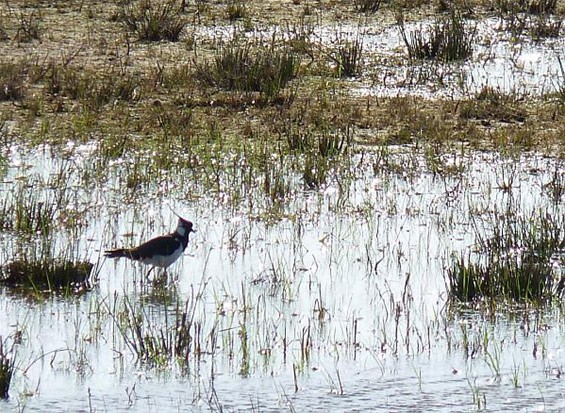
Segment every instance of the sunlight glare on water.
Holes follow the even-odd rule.
[[[476,226],[489,230],[491,213],[513,207],[527,214],[539,208],[554,208],[545,190],[559,162],[536,155],[506,160],[495,154],[467,154],[462,161],[463,172],[442,176],[427,172],[425,157],[412,148],[398,147],[389,160],[405,166],[396,172],[373,167],[378,161],[371,156],[353,157],[351,181],[331,181],[318,190],[302,190],[287,204],[286,216],[274,221],[257,220],[244,204],[233,207],[218,206],[215,194],[200,193],[198,202],[183,199],[183,174],[160,199],[151,195],[151,186],[125,202],[113,184],[92,192],[82,186],[84,161],[67,167],[76,208],[95,205],[85,212],[85,225],[77,235],[78,255],[94,262],[99,279],[95,288],[82,297],[54,297],[35,302],[3,290],[0,296],[0,334],[4,337],[21,330],[22,342],[17,345],[17,368],[9,400],[0,402],[0,410],[55,411],[206,411],[212,409],[239,411],[468,411],[480,406],[490,411],[562,411],[565,407],[565,386],[562,378],[564,334],[562,312],[521,309],[487,319],[475,311],[448,313],[445,272],[454,254],[474,249]],[[150,368],[138,363],[120,327],[128,320],[123,304],[143,306],[144,327],[157,332],[158,325],[174,319],[176,302],[189,305],[195,322],[192,338],[202,344],[201,354],[192,354],[185,369]],[[173,212],[192,220],[198,229],[181,260],[170,269],[166,299],[145,275],[148,269],[132,262],[100,259],[103,248],[132,244],[172,230],[177,220]],[[12,164],[1,189],[8,193],[26,168],[26,177],[39,173],[46,181],[66,163],[43,149]],[[10,259],[13,237],[2,237],[3,261]],[[71,235],[58,231],[58,248],[63,250]],[[109,175],[120,176],[119,167]]]

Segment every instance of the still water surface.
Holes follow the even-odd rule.
[[[51,180],[65,170],[70,209],[82,211],[79,229],[55,231],[53,242],[61,252],[72,243],[75,256],[93,261],[99,281],[93,290],[80,297],[55,297],[37,301],[0,291],[0,336],[7,337],[21,330],[22,342],[16,346],[17,368],[8,400],[0,402],[1,411],[297,411],[470,411],[480,408],[489,411],[565,411],[565,331],[561,307],[505,310],[489,319],[476,312],[447,310],[445,273],[455,255],[475,249],[477,230],[487,235],[501,213],[532,214],[540,210],[562,215],[563,207],[552,197],[547,184],[564,170],[557,160],[534,155],[506,159],[497,154],[469,153],[444,156],[445,165],[458,166],[449,174],[430,173],[427,156],[414,148],[398,147],[389,152],[385,169],[382,156],[368,152],[353,156],[347,181],[330,177],[319,190],[306,190],[289,175],[292,197],[279,207],[265,200],[259,188],[250,189],[246,199],[230,202],[227,188],[224,194],[204,189],[188,171],[127,195],[119,183],[129,165],[118,162],[108,168],[106,185],[92,189],[86,182],[94,151],[89,147],[73,149],[73,161],[56,156],[48,147],[29,152],[13,147],[10,167],[0,189],[7,197],[30,178],[45,185],[36,194],[49,200]],[[201,355],[192,354],[183,370],[174,360],[161,367],[140,364],[120,331],[125,301],[143,309],[143,326],[154,332],[174,322],[176,303],[189,307],[194,320],[193,339],[201,344]],[[172,210],[194,221],[198,229],[182,259],[170,269],[166,295],[145,276],[147,269],[131,262],[103,260],[100,252],[107,247],[133,244],[170,230],[176,222]],[[3,262],[10,259],[16,240],[7,232],[2,237]],[[261,219],[276,210],[278,219]]]

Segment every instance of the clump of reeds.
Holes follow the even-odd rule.
[[[334,52],[330,55],[336,66],[335,70],[337,77],[350,77],[358,75],[361,71],[362,67],[362,60],[363,42],[359,37],[352,41],[341,41]]]
[[[521,103],[521,96],[516,93],[511,92],[507,93],[490,86],[485,86],[471,99],[461,101],[459,112],[460,117],[466,119],[492,120],[502,122],[521,122],[525,121],[527,117],[527,113]]]
[[[89,262],[74,262],[45,257],[41,260],[37,261],[33,261],[26,259],[15,260],[6,264],[1,268],[0,275],[0,284],[14,291],[25,294],[58,293],[66,293],[80,294],[90,289],[90,276],[93,264]]]
[[[13,101],[22,99],[24,97],[25,87],[25,72],[24,72],[21,64],[13,63],[0,63],[0,101]]]
[[[69,65],[63,65],[51,64],[45,76],[45,91],[54,96],[63,96],[80,101],[92,109],[97,109],[108,103],[116,101],[130,101],[134,100],[139,96],[140,82],[138,77],[127,72],[117,72],[111,69],[106,73],[92,73],[83,69]]]
[[[383,1],[384,0],[355,0],[354,3],[355,10],[358,12],[368,14],[372,14],[376,13],[379,9]]]
[[[5,195],[0,202],[0,230],[17,232],[22,237],[38,235],[44,237],[49,236],[55,227],[61,211],[68,202],[68,195],[64,190],[67,178],[62,173],[59,187],[61,191],[45,191],[46,185],[58,183],[54,181],[50,182],[43,180],[39,175],[29,175],[25,181],[15,183],[11,190],[6,190]]]
[[[176,0],[159,1],[155,0],[141,0],[126,2],[123,6],[121,12],[117,19],[123,22],[127,29],[136,34],[140,41],[155,41],[166,40],[175,42],[179,40],[181,34],[187,24],[186,20],[182,14],[182,5],[177,4]]]
[[[542,14],[552,14],[556,12],[557,0],[497,0],[496,5],[498,10],[503,13],[509,13],[514,14],[519,13]]]
[[[40,21],[40,15],[36,8],[31,13],[27,14],[20,12],[18,21],[19,25],[15,36],[15,40],[19,42],[26,43],[30,42],[34,40],[40,40],[41,36]]]
[[[473,50],[474,30],[470,25],[465,23],[463,16],[458,11],[452,10],[447,17],[437,19],[428,30],[420,28],[408,33],[405,27],[403,17],[400,15],[397,20],[400,28],[400,32],[411,60],[432,60],[446,63],[456,61],[463,60],[471,56]]]
[[[542,14],[533,19],[531,23],[530,32],[533,39],[539,41],[548,38],[558,38],[561,32],[563,25],[563,19],[551,19],[548,15]]]
[[[238,0],[233,0],[231,1],[230,1],[227,7],[227,12],[228,18],[231,22],[232,21],[243,18],[247,15],[247,9],[245,5],[242,1]]]
[[[8,349],[6,345],[5,340],[0,335],[0,399],[7,399],[9,396],[9,389],[14,370],[15,364],[15,359],[13,349]]]
[[[488,301],[497,299],[522,302],[541,302],[565,296],[565,274],[558,268],[563,267],[565,247],[565,219],[540,214],[533,217],[518,217],[502,219],[494,228],[492,236],[485,239],[478,234],[480,256],[473,260],[469,256],[456,258],[447,272],[449,291],[452,298],[464,302]]]
[[[196,78],[207,84],[228,91],[236,90],[248,92],[259,92],[267,98],[276,98],[280,90],[286,86],[289,81],[295,77],[298,69],[299,59],[288,47],[277,47],[274,41],[267,45],[258,44],[250,39],[242,43],[238,39],[234,39],[230,43],[218,48],[213,60],[209,62],[201,63],[196,65]]]

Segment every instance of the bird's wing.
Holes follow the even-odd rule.
[[[177,239],[170,235],[167,235],[154,238],[148,241],[133,249],[132,250],[132,255],[140,257],[136,259],[141,259],[150,257],[157,254],[169,255],[179,248],[180,243]]]

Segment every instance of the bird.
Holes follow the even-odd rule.
[[[180,257],[187,247],[190,233],[196,233],[192,222],[179,217],[177,226],[174,232],[161,236],[156,237],[133,248],[121,248],[106,250],[104,256],[110,258],[120,258],[124,257],[135,261],[139,261],[144,264],[152,266],[147,275],[156,267],[167,269],[171,265]]]

